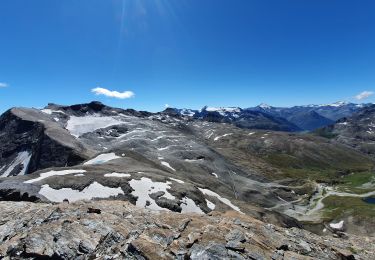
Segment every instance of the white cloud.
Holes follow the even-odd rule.
[[[356,99],[358,100],[362,100],[367,98],[373,95],[375,93],[372,91],[364,91],[355,96]]]
[[[107,89],[99,87],[93,89],[90,91],[94,93],[97,95],[103,95],[109,97],[117,98],[121,99],[125,99],[129,98],[134,97],[135,94],[131,91],[117,92],[119,91],[111,91]]]
[[[168,108],[169,106],[169,104],[165,104],[165,108]]]
[[[0,88],[4,88],[9,86],[7,83],[1,82],[0,83]]]

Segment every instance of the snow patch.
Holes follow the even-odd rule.
[[[127,177],[131,177],[131,175],[126,173],[122,173],[112,172],[114,173],[110,173],[104,174],[104,177],[120,177],[118,178]]]
[[[161,164],[166,167],[172,169],[170,170],[177,171],[171,166],[170,165],[168,162],[162,161],[161,160]]]
[[[94,158],[84,163],[84,165],[95,165],[102,164],[115,159],[122,158],[113,153],[104,153],[106,154],[101,154]]]
[[[57,113],[66,114],[64,112],[57,110],[46,109],[42,109],[41,112],[51,115],[53,113]]]
[[[124,193],[121,187],[115,188],[108,187],[104,186],[97,182],[93,182],[92,184],[87,187],[85,187],[82,191],[76,190],[69,188],[55,189],[51,188],[48,184],[43,185],[39,193],[45,197],[49,200],[55,202],[62,202],[67,199],[71,202],[82,200],[90,200],[94,198],[108,198],[113,196],[117,196]]]
[[[31,179],[24,182],[25,183],[34,183],[50,177],[55,176],[61,176],[65,175],[79,173],[83,173],[87,171],[85,170],[76,170],[72,169],[74,170],[66,170],[56,171],[52,171],[41,173],[39,177],[37,178]]]
[[[204,159],[185,159],[186,162],[197,162],[204,161]]]
[[[1,176],[2,177],[8,177],[9,175],[15,168],[17,166],[20,164],[22,164],[22,170],[17,174],[20,175],[25,175],[27,169],[31,158],[32,154],[26,151],[22,151],[24,152],[19,152],[17,156],[13,161],[9,167],[7,169]],[[4,166],[0,169],[2,169],[6,166]]]
[[[178,179],[172,178],[170,177],[169,179],[181,184],[186,183],[183,181]]]
[[[208,189],[204,189],[200,188],[198,189],[204,194],[213,197],[217,198],[219,200],[223,203],[230,207],[234,210],[242,213],[240,209],[241,208],[239,208],[231,203],[231,201],[227,199],[222,197],[218,194]]]
[[[138,197],[136,202],[136,206],[153,210],[168,210],[157,205],[155,201],[150,197],[150,194],[155,193],[161,191],[165,193],[162,197],[172,200],[176,198],[168,192],[167,189],[170,189],[170,182],[163,183],[161,182],[154,182],[150,179],[146,177],[143,177],[139,180],[132,179],[128,184],[135,190],[131,194],[134,196]],[[146,204],[147,200],[150,204],[148,205]]]
[[[218,175],[215,173],[211,173],[214,177],[218,178]]]
[[[201,207],[197,206],[195,202],[191,199],[187,197],[184,197],[181,201],[181,205],[180,203],[181,209],[182,207],[181,213],[191,213],[206,214],[199,208]]]
[[[123,122],[113,117],[101,117],[97,115],[91,115],[89,116],[78,117],[76,116],[71,116],[67,123],[66,129],[70,132],[72,136],[78,137],[86,133],[92,132],[98,129],[105,128],[110,126],[122,124]]]
[[[228,136],[232,135],[232,133],[227,133],[229,134],[223,134],[225,135],[215,137],[214,140],[215,141],[217,141],[222,138]]]
[[[344,225],[344,221],[343,220],[337,223],[330,223],[329,226],[333,229],[338,230],[342,230]]]
[[[215,205],[215,204],[210,201],[206,199],[206,203],[208,207],[210,210],[214,210],[216,206]]]

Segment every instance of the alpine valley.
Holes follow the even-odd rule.
[[[264,104],[249,108],[227,107],[205,107],[199,110],[170,108],[157,113],[110,107],[95,101],[90,103],[67,106],[51,104],[42,109],[28,108],[12,108],[0,116],[0,258],[9,259],[374,259],[375,251],[375,105],[338,102],[333,104],[298,106],[288,108],[274,107]]]

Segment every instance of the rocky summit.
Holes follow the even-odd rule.
[[[12,108],[0,116],[0,257],[11,259],[340,259],[372,259],[374,254],[375,212],[373,200],[375,193],[374,170],[375,162],[373,156],[349,142],[343,142],[343,126],[369,124],[369,120],[357,120],[358,116],[365,119],[372,110],[367,106],[346,118],[342,118],[334,125],[311,132],[302,131],[301,127],[312,129],[321,123],[323,111],[347,114],[348,106],[341,104],[310,109],[308,120],[298,126],[279,115],[247,109],[206,107],[200,111],[172,109],[157,113],[110,107],[98,102],[67,106],[51,104],[42,109],[28,108]],[[298,110],[297,121],[303,120],[303,113]],[[262,105],[263,111],[272,108]]]
[[[157,212],[136,207],[127,202],[107,200],[101,201],[53,204],[22,202],[0,202],[1,209],[0,214],[1,219],[0,234],[0,256],[6,259],[195,259],[199,260],[204,259],[372,259],[375,253],[373,246],[375,238],[367,238],[350,235],[344,239],[329,237],[322,237],[297,228],[288,229],[265,223],[244,214],[229,210],[225,213],[214,212],[207,215],[170,213],[165,211]]]

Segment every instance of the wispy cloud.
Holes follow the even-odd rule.
[[[119,92],[117,91],[113,91],[103,88],[99,87],[91,89],[93,90],[90,91],[94,93],[97,95],[103,95],[109,97],[121,99],[125,99],[130,98],[135,96],[134,92],[130,91]]]
[[[356,99],[358,100],[362,100],[367,98],[373,95],[375,93],[372,91],[364,91],[355,96]]]
[[[4,88],[9,86],[10,85],[4,82],[0,82],[0,88]]]

